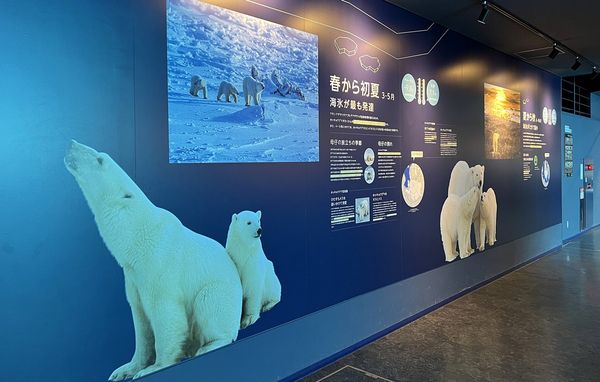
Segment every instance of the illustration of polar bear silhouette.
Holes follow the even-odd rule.
[[[260,104],[262,91],[265,89],[265,85],[261,82],[256,80],[250,76],[246,76],[243,81],[243,91],[245,99],[245,106],[249,106],[252,99],[254,100],[254,105],[258,106]]]
[[[480,190],[476,187],[472,187],[466,194],[460,197],[451,193],[444,202],[440,216],[440,227],[443,246],[446,261],[451,262],[459,255],[461,259],[470,256],[474,251],[469,247],[470,237],[471,218],[479,200]],[[458,252],[455,250],[458,243]]]
[[[243,211],[237,214],[233,214],[228,232],[226,244],[227,252],[237,267],[243,290],[243,307],[241,321],[238,316],[238,325],[243,329],[255,323],[259,318],[261,313],[269,310],[281,301],[281,285],[275,273],[273,264],[264,253],[261,241],[262,230],[261,225],[261,211],[254,212],[250,211]]]
[[[222,81],[219,88],[217,97],[217,101],[220,101],[221,97],[225,95],[226,102],[230,103],[230,97],[233,97],[235,103],[237,104],[238,100],[238,95],[239,95],[238,91],[235,87],[235,86],[230,83],[226,81]]]
[[[448,195],[453,194],[459,196],[463,195],[473,187],[477,187],[481,192],[483,188],[485,167],[481,165],[477,165],[470,168],[466,161],[458,161],[454,167],[451,173],[448,189]],[[477,206],[473,214],[472,221],[474,226],[476,243],[476,247],[479,247],[481,241],[479,237],[480,229],[479,204]],[[470,237],[471,228],[469,228],[469,239],[468,244],[470,250],[472,247]]]
[[[491,187],[487,191],[482,193],[480,200],[480,214],[481,218],[480,231],[481,245],[477,248],[482,252],[485,248],[485,242],[487,236],[487,243],[491,246],[495,244],[496,238],[497,203],[495,192]]]
[[[65,166],[78,183],[93,214],[100,234],[108,248],[124,272],[126,296],[131,308],[135,333],[135,351],[131,361],[116,369],[108,379],[114,381],[140,377],[175,363],[185,356],[199,355],[231,343],[237,338],[241,312],[242,288],[235,266],[222,245],[183,226],[175,215],[154,205],[134,182],[109,155],[72,141],[64,160]]]
[[[198,93],[201,89],[202,90],[204,99],[207,99],[207,84],[206,80],[202,79],[199,76],[195,75],[191,77],[191,84],[189,92],[192,96],[198,97]]]

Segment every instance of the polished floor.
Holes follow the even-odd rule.
[[[600,229],[595,229],[568,243],[558,250],[469,294],[456,300],[301,380],[305,382],[457,381],[600,381]]]

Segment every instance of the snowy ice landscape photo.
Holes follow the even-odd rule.
[[[319,160],[318,89],[318,37],[314,35],[196,0],[169,0],[167,14],[168,105],[169,131],[169,163],[300,162],[314,162]],[[245,105],[244,82],[254,80],[264,85],[257,107],[252,97],[249,106]],[[217,99],[222,81],[230,83],[237,92],[237,104],[232,92],[228,103],[226,94]],[[204,100],[204,88],[207,96]]]

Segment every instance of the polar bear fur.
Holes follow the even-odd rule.
[[[235,86],[230,83],[226,81],[222,81],[219,88],[217,97],[217,101],[220,101],[221,97],[225,95],[226,102],[230,103],[230,97],[233,97],[235,103],[237,104],[238,100],[238,95],[239,95],[238,91],[235,87]]]
[[[462,196],[473,187],[478,187],[481,193],[484,181],[485,167],[481,165],[477,165],[470,168],[466,161],[458,161],[454,167],[451,173],[448,189],[448,195],[455,194],[453,195]],[[479,247],[481,242],[479,235],[480,231],[480,222],[479,205],[477,205],[472,218],[475,232],[476,246]],[[471,228],[469,228],[469,249],[472,249],[470,236]]]
[[[245,106],[250,106],[251,100],[254,100],[254,105],[259,106],[261,99],[261,94],[265,88],[265,85],[261,82],[249,76],[246,76],[243,81],[243,91],[245,99]]]
[[[207,99],[207,84],[206,80],[202,79],[199,76],[195,75],[191,77],[191,84],[189,92],[192,96],[198,97],[198,93],[201,89],[202,90],[204,99]]]
[[[114,381],[140,377],[175,363],[184,357],[202,354],[231,343],[237,338],[241,311],[242,287],[235,266],[224,248],[218,242],[189,230],[170,212],[155,206],[127,174],[106,154],[73,141],[64,159],[64,163],[79,185],[94,216],[100,234],[108,248],[124,272],[126,296],[131,308],[135,332],[135,351],[131,361],[115,370],[108,379]]]
[[[273,263],[268,260],[263,250],[261,239],[262,230],[261,225],[261,211],[254,212],[250,211],[243,211],[237,214],[233,214],[227,236],[226,249],[236,266],[241,280],[243,292],[243,309],[239,324],[242,329],[256,322],[259,318],[261,312],[266,312],[276,305],[281,299],[281,285],[275,273]]]
[[[479,201],[480,192],[477,187],[473,187],[461,197],[451,193],[444,202],[440,216],[440,225],[441,235],[445,256],[447,262],[453,261],[458,255],[462,258],[469,257],[474,251],[469,247],[470,238],[469,236],[473,213]],[[457,253],[456,249],[457,242],[459,250]]]
[[[485,240],[487,236],[487,243],[491,246],[495,244],[496,238],[497,203],[495,193],[492,188],[488,188],[488,190],[482,193],[480,200],[480,215],[481,219],[480,224],[480,233],[481,243],[478,249],[482,252],[485,248]]]

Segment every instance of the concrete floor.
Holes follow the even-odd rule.
[[[458,299],[301,380],[305,382],[458,381],[600,381],[600,229],[595,229],[548,255],[477,290]]]

